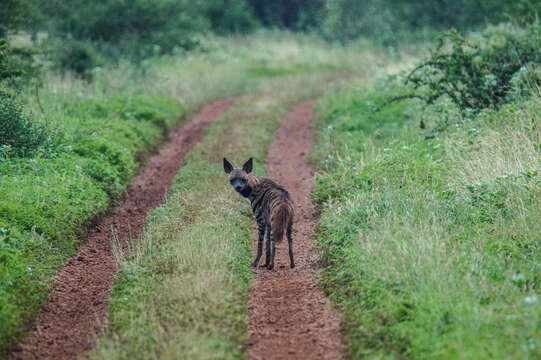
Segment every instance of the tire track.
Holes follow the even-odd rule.
[[[267,160],[266,169],[269,176],[288,189],[295,202],[295,218],[293,240],[296,266],[293,270],[289,268],[287,241],[282,241],[277,247],[275,270],[271,271],[261,268],[256,270],[250,292],[250,317],[249,332],[250,340],[249,359],[337,359],[343,357],[340,345],[340,317],[331,307],[329,299],[318,288],[313,278],[318,266],[319,255],[313,251],[311,244],[319,218],[319,214],[310,200],[310,193],[313,187],[313,170],[308,162],[307,157],[313,145],[313,115],[314,101],[308,101],[297,105],[286,115],[280,128],[275,135]],[[255,245],[257,235],[253,240]]]
[[[51,289],[51,294],[43,306],[38,323],[31,329],[30,334],[8,355],[12,359],[73,359],[96,346],[105,319],[107,300],[112,287],[116,265],[112,244],[113,234],[123,243],[133,237],[139,237],[144,226],[147,213],[164,202],[166,191],[171,185],[183,158],[190,149],[203,138],[204,130],[236,102],[236,97],[217,101],[206,106],[187,124],[172,134],[167,142],[158,153],[152,156],[144,167],[134,179],[124,199],[94,226],[89,229],[88,234],[78,251],[57,274]]]

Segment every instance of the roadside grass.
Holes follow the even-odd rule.
[[[0,202],[0,353],[4,353],[23,336],[29,324],[34,322],[54,274],[75,250],[89,222],[104,212],[122,193],[146,157],[180,121],[187,119],[204,104],[217,98],[276,89],[279,81],[291,81],[291,87],[304,94],[308,91],[321,92],[325,90],[328,80],[346,73],[373,71],[376,65],[383,62],[377,51],[362,42],[351,48],[328,45],[310,37],[279,32],[242,37],[202,39],[203,50],[186,54],[149,59],[138,65],[122,60],[117,64],[94,69],[91,84],[69,74],[45,73],[37,96],[33,87],[23,89],[19,95],[28,116],[45,125],[53,136],[54,146],[28,157],[16,157],[4,146],[0,151],[0,184],[2,191]],[[235,149],[239,146],[249,147],[255,142],[266,143],[272,122],[260,119],[260,123],[250,130],[252,136],[240,130],[233,134],[228,124],[222,124],[222,139],[214,138],[212,161],[218,162],[218,150]],[[297,96],[290,91],[276,91],[272,102],[262,97],[252,98],[259,104],[243,111],[244,121],[248,124],[263,113],[276,112]],[[196,161],[211,159],[200,154]],[[366,69],[358,68],[367,61]]]
[[[248,316],[247,302],[249,286],[252,275],[250,266],[252,227],[250,206],[232,190],[223,171],[222,159],[224,155],[238,165],[254,156],[257,173],[263,174],[266,154],[281,119],[295,103],[319,95],[324,90],[320,85],[333,79],[329,75],[316,73],[272,80],[256,93],[246,96],[223,117],[211,125],[202,141],[189,152],[169,191],[166,204],[158,208],[149,216],[145,232],[140,239],[133,239],[131,247],[125,256],[120,256],[121,269],[116,280],[109,307],[109,325],[93,357],[99,359],[139,358],[236,359],[243,357]]]
[[[344,342],[350,358],[366,357],[381,358],[538,358],[541,354],[541,328],[540,271],[541,161],[541,98],[535,92],[531,100],[510,104],[497,111],[487,111],[466,120],[451,112],[451,127],[444,131],[432,133],[419,129],[422,106],[414,100],[392,104],[375,113],[369,105],[388,94],[398,94],[400,89],[392,86],[347,90],[331,95],[320,101],[317,108],[319,129],[313,158],[319,172],[313,197],[322,209],[319,237],[326,265],[319,275],[332,300],[344,313]],[[426,128],[434,128],[440,119],[428,109],[423,118],[434,121]]]
[[[69,110],[51,117],[50,123],[60,135],[54,150],[28,158],[9,157],[9,148],[4,148],[4,155],[0,162],[0,186],[2,192],[0,206],[0,353],[8,349],[24,331],[23,325],[34,320],[42,301],[47,297],[47,285],[57,269],[74,250],[79,238],[84,234],[84,229],[91,219],[106,210],[111,200],[121,194],[137,169],[136,159],[153,149],[178,122],[184,111],[178,101],[162,97],[140,97],[130,98],[115,97],[107,101],[85,101],[72,102]]]

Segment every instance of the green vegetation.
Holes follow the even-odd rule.
[[[50,32],[70,43],[67,47],[69,56],[75,61],[81,56],[81,52],[92,54],[94,46],[113,60],[119,56],[139,59],[164,54],[179,53],[199,46],[198,36],[213,30],[217,33],[243,32],[255,27],[256,22],[247,9],[244,1],[229,1],[226,9],[222,1],[190,1],[186,0],[132,1],[112,0],[91,2],[80,0],[74,1],[57,1],[45,2],[40,6],[47,17],[47,24]]]
[[[427,88],[423,95],[418,94],[427,104],[431,104],[444,95],[448,97],[463,111],[479,111],[486,108],[494,108],[508,101],[512,101],[517,96],[508,95],[512,90],[528,92],[533,87],[540,85],[541,77],[539,66],[541,59],[541,55],[538,50],[541,45],[541,26],[537,22],[520,29],[509,27],[491,28],[483,32],[475,38],[468,40],[454,29],[440,36],[437,47],[427,61],[423,62],[412,71],[407,80],[413,84],[416,90]]]
[[[392,47],[400,47],[411,41],[430,40],[440,31],[445,31],[452,27],[464,31],[474,30],[487,25],[510,21],[524,23],[534,21],[541,8],[541,4],[537,1],[524,0],[511,3],[507,1],[473,0],[442,1],[436,2],[429,0],[412,1],[390,0],[375,0],[363,2],[354,0],[326,0],[319,27],[321,32],[326,38],[347,41],[363,36],[371,38],[381,44]]]
[[[49,122],[31,123],[18,104],[9,97],[3,97],[0,106],[0,116],[7,121],[0,124],[0,132],[4,140],[0,153],[0,185],[2,192],[0,203],[0,303],[0,351],[5,350],[24,330],[21,325],[34,319],[43,300],[47,295],[47,285],[56,271],[74,251],[85,226],[93,218],[107,209],[110,199],[120,195],[133,176],[137,168],[136,157],[153,149],[163,138],[164,134],[173,128],[182,114],[182,108],[176,100],[164,97],[118,97],[107,100],[74,100],[64,105],[62,112],[49,116]]]
[[[319,131],[313,158],[320,173],[312,196],[322,209],[319,240],[324,253],[325,266],[320,273],[320,280],[334,302],[344,313],[344,339],[349,357],[402,358],[536,358],[541,355],[539,342],[541,309],[539,276],[541,255],[539,244],[541,205],[541,115],[541,99],[538,88],[521,88],[530,95],[524,98],[512,89],[507,100],[499,109],[486,109],[476,113],[460,111],[449,96],[440,97],[430,106],[417,99],[408,97],[412,90],[392,76],[385,80],[340,91],[321,100],[317,106]],[[456,77],[440,78],[441,87],[456,86]],[[481,90],[472,82],[460,86],[464,92]],[[399,102],[388,101],[398,97],[407,98]],[[485,53],[497,52],[500,47],[496,46]]]
[[[208,0],[204,1],[168,0],[143,1],[99,0],[90,2],[81,0],[6,0],[0,6],[0,38],[4,38],[15,31],[24,30],[32,34],[35,44],[42,43],[46,45],[44,51],[53,59],[63,58],[61,62],[53,60],[64,69],[78,72],[83,75],[96,66],[101,66],[96,54],[104,56],[110,61],[117,62],[121,57],[139,60],[167,54],[180,54],[201,46],[201,39],[210,33],[224,35],[249,33],[265,28],[276,28],[308,32],[322,36],[330,41],[349,42],[364,36],[384,46],[401,47],[406,43],[417,40],[430,40],[440,31],[454,27],[463,32],[487,25],[510,21],[522,24],[533,21],[541,9],[539,1],[523,0],[511,3],[503,0],[465,0],[435,3],[428,0],[409,2],[394,0],[374,0],[363,2],[352,0],[279,0],[270,2],[258,0]],[[44,42],[37,41],[40,33],[46,33]],[[82,63],[86,68],[81,73]]]
[[[3,156],[5,157],[12,153],[16,156],[22,157],[34,155],[38,150],[45,151],[50,151],[55,145],[55,135],[47,128],[46,124],[31,121],[23,111],[22,105],[11,95],[0,90],[0,98],[3,100],[0,104],[0,117],[4,120],[0,125],[0,136],[3,140],[2,147]]]
[[[320,172],[313,195],[323,212],[320,239],[326,266],[320,279],[345,315],[344,328],[350,355],[426,358],[539,357],[539,297],[540,171],[539,94],[539,1],[424,1],[370,0],[265,1],[111,0],[7,0],[0,3],[0,336],[0,355],[16,342],[35,319],[54,273],[76,249],[86,225],[120,196],[147,155],[175,127],[205,103],[218,98],[249,93],[233,111],[210,128],[204,141],[190,152],[169,194],[169,202],[150,216],[147,231],[124,259],[111,302],[111,325],[95,356],[110,358],[139,357],[237,357],[242,355],[248,268],[250,225],[241,215],[249,213],[222,180],[219,163],[225,150],[237,161],[253,155],[261,165],[279,117],[296,101],[328,91],[327,83],[339,79],[354,86],[325,97],[318,105],[320,131],[313,157]],[[450,27],[427,59],[413,67],[404,52],[431,46],[421,42]],[[385,75],[408,69],[410,76]],[[310,33],[294,34],[280,29]]]

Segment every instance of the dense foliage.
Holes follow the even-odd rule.
[[[35,0],[3,0],[0,3],[0,38],[5,38],[8,32],[8,31],[17,30],[23,28],[32,28],[33,23],[38,19],[38,13]]]
[[[533,21],[541,8],[541,3],[536,0],[521,0],[516,2],[479,0],[441,1],[436,2],[427,0],[419,1],[377,0],[364,1],[348,0],[284,0],[276,1],[246,0],[209,0],[205,1],[169,0],[146,1],[140,0],[99,0],[90,2],[81,0],[7,0],[0,5],[0,38],[10,30],[27,29],[34,33],[41,28],[61,37],[81,41],[105,42],[119,49],[116,55],[144,57],[160,53],[170,53],[175,49],[190,49],[197,45],[198,36],[212,31],[223,34],[252,31],[260,26],[285,28],[298,31],[316,31],[331,40],[347,41],[363,36],[368,36],[385,45],[397,45],[408,39],[431,37],[435,32],[454,27],[460,30],[465,30],[489,23],[512,21],[521,23]]]
[[[533,21],[541,8],[541,2],[534,0],[522,0],[517,2],[484,0],[434,1],[430,0],[414,1],[388,0],[375,0],[362,2],[355,0],[327,0],[325,4],[326,8],[325,14],[321,21],[321,31],[326,37],[343,41],[354,39],[360,36],[368,36],[385,45],[398,45],[406,40],[415,38],[428,39],[432,37],[435,31],[441,31],[454,27],[460,30],[466,30],[490,23],[498,23],[504,21]]]
[[[243,32],[253,29],[257,23],[244,1],[238,0],[225,2],[219,0],[211,1],[163,0],[155,1],[133,0],[128,1],[118,0],[102,0],[89,2],[82,0],[69,1],[54,0],[41,3],[41,8],[46,15],[46,23],[51,32],[68,40],[92,42],[113,56],[126,56],[140,58],[192,49],[198,44],[198,35],[213,31],[220,33]],[[78,45],[72,52],[78,54],[91,52],[82,45]],[[74,56],[81,59],[81,54]]]
[[[77,40],[97,41],[117,46],[122,54],[140,56],[151,55],[154,47],[159,47],[162,52],[171,52],[175,47],[186,48],[192,48],[195,43],[194,34],[208,30],[208,24],[205,18],[199,13],[198,2],[170,0],[150,1],[136,0],[132,1],[110,0],[101,1],[61,1],[49,2],[44,8],[45,13],[49,15],[52,30],[61,36],[67,35]]]
[[[39,76],[40,72],[40,65],[35,62],[33,57],[36,51],[34,49],[26,48],[14,48],[4,39],[0,38],[0,85],[13,88],[20,88],[19,85],[26,84],[31,80]]]
[[[540,85],[541,77],[538,69],[541,62],[541,27],[537,22],[523,29],[493,28],[484,32],[479,36],[468,40],[455,30],[448,31],[438,39],[438,45],[429,58],[414,69],[409,76],[407,80],[411,82],[428,104],[432,104],[443,95],[448,96],[461,110],[478,111],[486,108],[497,107],[511,99],[508,95],[514,88],[518,90]]]
[[[254,14],[264,26],[271,27],[277,27],[286,28],[294,30],[314,30],[319,24],[324,15],[325,7],[325,0],[279,0],[275,1],[255,0],[248,0]]]

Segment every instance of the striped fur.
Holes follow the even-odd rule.
[[[274,268],[275,248],[276,243],[281,241],[285,233],[288,240],[290,263],[291,268],[295,267],[292,246],[292,229],[294,213],[294,209],[293,202],[287,190],[270,179],[259,176],[252,173],[253,161],[251,157],[241,168],[234,168],[228,160],[224,158],[224,170],[229,176],[230,182],[234,189],[244,197],[250,200],[252,211],[258,226],[258,247],[256,257],[252,263],[252,267],[257,267],[262,256],[263,244],[265,237],[267,238],[266,249],[266,262],[265,266],[270,270]]]

